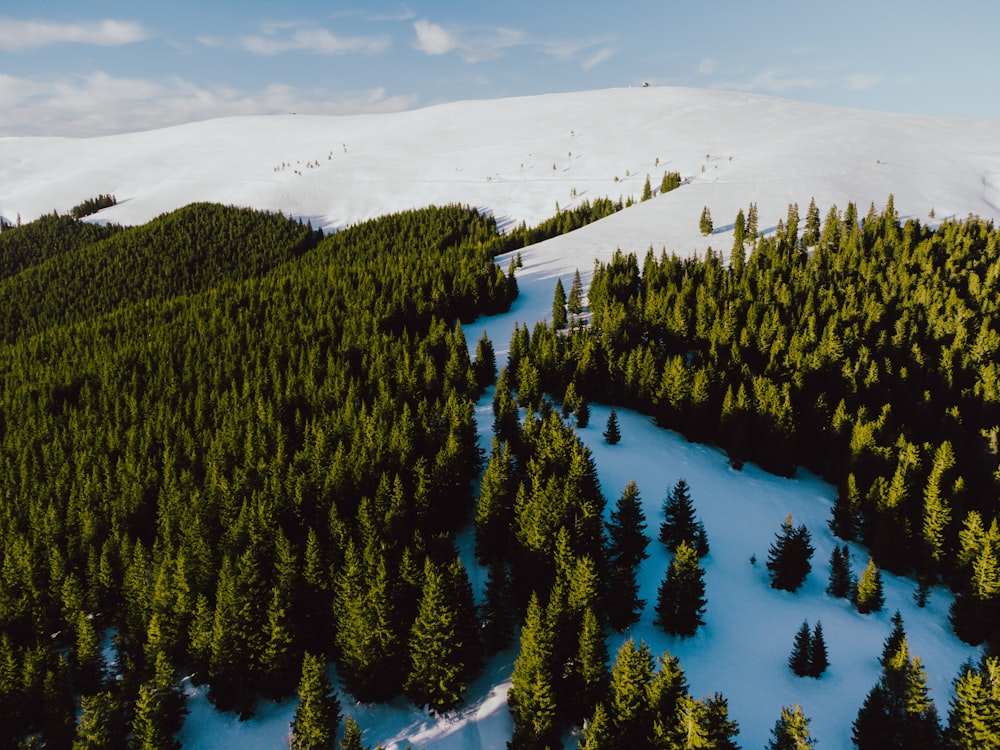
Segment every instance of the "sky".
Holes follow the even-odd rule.
[[[227,0],[174,0],[168,4],[113,0],[38,0],[0,7],[0,136],[96,136],[156,128],[218,117],[253,114],[357,114],[411,109],[445,102],[640,85],[644,83],[753,92],[798,100],[899,113],[1000,121],[1000,44],[996,43],[1000,6],[995,0],[844,0],[828,4],[781,0],[659,0],[598,4],[549,0],[366,2]]]

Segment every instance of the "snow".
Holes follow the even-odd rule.
[[[456,103],[401,113],[343,117],[284,116],[231,118],[104,138],[0,138],[0,216],[12,223],[70,207],[100,193],[114,193],[119,203],[89,219],[137,224],[198,199],[281,211],[331,230],[386,212],[457,201],[491,212],[503,228],[525,220],[530,225],[588,198],[640,196],[647,173],[656,189],[664,171],[680,171],[684,186],[562,237],[521,250],[520,297],[506,315],[477,320],[465,329],[471,347],[486,329],[502,361],[515,321],[532,325],[550,315],[556,276],[568,290],[575,268],[587,285],[596,260],[608,260],[615,251],[701,253],[709,246],[728,253],[736,212],[756,201],[762,230],[771,230],[796,201],[802,218],[812,196],[824,215],[831,204],[881,207],[891,192],[900,216],[939,220],[971,214],[1000,221],[1000,123],[923,118],[833,108],[742,93],[651,87]],[[632,631],[609,639],[612,654],[628,634],[647,641],[655,653],[669,650],[679,657],[696,698],[720,690],[727,699],[744,747],[763,747],[783,704],[801,703],[822,747],[850,747],[850,725],[879,672],[877,660],[894,610],[902,611],[912,652],[922,658],[939,712],[945,716],[952,682],[962,664],[979,654],[954,638],[946,621],[950,594],[936,588],[923,611],[913,604],[914,582],[885,574],[886,608],[866,616],[824,593],[833,540],[826,525],[835,490],[801,470],[792,480],[771,476],[751,465],[734,472],[718,449],[689,443],[638,414],[619,409],[622,443],[608,447],[600,437],[609,409],[596,403],[582,437],[592,448],[609,508],[630,479],[639,483],[651,534],[655,539],[664,495],[680,476],[686,479],[712,548],[705,564],[708,605],[706,625],[687,641],[666,636],[652,626],[652,606],[669,557],[655,540],[640,572],[647,611]],[[513,728],[505,703],[516,647],[495,657],[470,689],[464,707],[439,720],[400,699],[387,706],[356,705],[342,692],[343,710],[358,719],[368,744],[441,750],[503,748]],[[254,719],[214,712],[202,689],[188,685],[190,714],[180,736],[185,748],[255,749],[284,746],[296,701],[262,702]],[[796,595],[770,589],[764,565],[768,548],[787,513],[813,533],[813,572]],[[795,677],[785,664],[796,631],[804,619],[822,623],[832,665],[820,680]],[[486,575],[473,565],[469,533],[458,540],[475,588],[481,589]],[[487,446],[492,415],[488,394],[476,409],[482,440]],[[709,206],[718,229],[706,239],[697,230],[702,206]],[[858,574],[868,560],[864,549],[852,545],[852,566]]]

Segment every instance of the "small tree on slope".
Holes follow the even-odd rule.
[[[814,552],[811,542],[811,537],[805,525],[794,527],[790,513],[783,523],[774,543],[770,546],[767,564],[773,588],[794,592],[801,586],[811,569],[811,558]]]
[[[810,721],[805,715],[800,705],[782,707],[780,718],[776,722],[766,750],[811,750],[816,746],[810,735],[809,725]]]

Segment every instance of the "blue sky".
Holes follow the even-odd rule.
[[[447,101],[650,84],[729,89],[830,104],[914,114],[1000,120],[1000,3],[995,0],[846,0],[822,4],[799,0],[665,0],[613,3],[510,0],[498,2],[366,2],[186,0],[158,3],[111,0],[39,0],[0,8],[0,135],[97,135],[152,128],[227,115],[285,113],[345,114],[409,109]]]

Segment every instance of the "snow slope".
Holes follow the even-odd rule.
[[[139,223],[197,199],[283,211],[331,229],[384,213],[434,203],[461,202],[492,212],[503,226],[540,220],[585,198],[640,196],[647,173],[655,188],[665,170],[681,172],[683,187],[562,237],[523,250],[519,297],[510,312],[466,327],[472,346],[485,327],[502,358],[516,320],[531,324],[550,315],[555,276],[567,287],[576,267],[587,283],[595,259],[608,259],[616,248],[643,254],[650,247],[684,254],[731,247],[734,214],[753,200],[758,204],[761,230],[772,229],[794,200],[803,214],[811,196],[824,214],[831,203],[881,207],[890,192],[902,217],[979,216],[1000,221],[1000,123],[941,120],[839,109],[747,94],[654,87],[451,104],[403,113],[344,117],[251,117],[216,120],[155,131],[91,139],[0,138],[0,216],[10,222],[68,208],[99,193],[114,193],[120,202],[91,220]],[[721,690],[740,726],[742,747],[763,747],[782,705],[801,701],[822,747],[849,747],[850,723],[878,674],[877,658],[894,609],[902,609],[913,652],[924,660],[939,711],[944,714],[958,667],[977,653],[954,639],[947,626],[948,593],[936,589],[926,610],[912,606],[913,582],[886,576],[886,611],[864,617],[823,593],[833,541],[825,528],[834,489],[811,476],[779,479],[748,465],[742,473],[731,470],[720,452],[658,429],[642,415],[620,411],[623,441],[612,448],[600,440],[607,409],[595,404],[590,427],[580,434],[592,446],[609,507],[630,478],[638,482],[654,537],[665,492],[682,476],[687,480],[713,549],[706,561],[708,623],[690,640],[671,639],[652,628],[652,604],[667,564],[667,554],[654,541],[641,571],[648,612],[630,633],[679,656],[695,697]],[[389,706],[358,706],[342,695],[344,706],[367,730],[366,742],[449,750],[503,747],[512,727],[504,699],[516,649],[491,661],[461,710],[439,721],[401,701]],[[191,713],[181,735],[185,748],[271,748],[285,744],[295,701],[262,704],[257,718],[247,722],[213,711],[200,690],[190,689]],[[796,596],[769,589],[763,562],[780,523],[789,512],[811,529],[817,550],[812,575]],[[821,680],[794,677],[784,664],[802,619],[822,621],[832,664]],[[706,239],[697,230],[702,206],[710,207],[718,230]],[[485,443],[492,418],[489,394],[476,410]],[[476,587],[483,572],[472,566],[470,537],[461,542]],[[868,560],[863,549],[852,548],[855,572]]]

